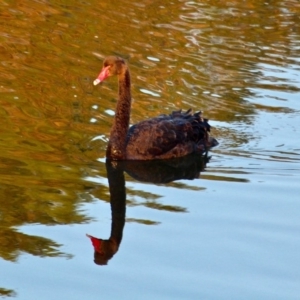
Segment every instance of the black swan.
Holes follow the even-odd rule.
[[[110,138],[106,152],[106,158],[113,160],[147,160],[166,159],[180,157],[193,153],[204,153],[210,148],[218,144],[216,140],[209,136],[210,126],[207,119],[203,119],[200,112],[193,114],[191,110],[185,112],[177,111],[173,112],[169,115],[161,115],[157,117],[142,121],[134,125],[129,128],[130,113],[131,107],[131,84],[129,68],[124,60],[119,57],[112,56],[105,58],[102,69],[98,77],[94,81],[95,86],[110,76],[117,75],[119,84],[119,93],[113,125],[110,134]]]

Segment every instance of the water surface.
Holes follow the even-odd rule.
[[[159,1],[47,1],[6,1],[0,3],[0,112],[1,118],[0,153],[0,296],[21,299],[135,299],[298,299],[300,292],[299,186],[300,68],[300,6],[298,1],[174,1],[163,4]],[[221,144],[210,153],[212,157],[198,179],[156,184],[139,181],[126,174],[126,221],[119,249],[105,266],[95,265],[93,248],[85,233],[104,239],[110,238],[112,218],[107,174],[104,157],[115,105],[117,84],[113,78],[99,87],[93,87],[92,82],[101,68],[103,58],[108,55],[120,55],[129,61],[133,85],[132,123],[180,108],[202,110],[213,126],[212,133]]]

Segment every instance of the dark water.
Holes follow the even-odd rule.
[[[1,124],[0,147],[0,295],[21,299],[298,299],[300,294],[300,237],[299,166],[300,158],[300,5],[298,1],[176,1],[165,3],[158,1],[30,1],[6,1],[0,3],[0,120]],[[125,228],[123,211],[112,218],[110,201],[113,195],[109,190],[104,156],[115,104],[117,84],[111,79],[98,88],[91,83],[99,71],[104,57],[113,53],[129,60],[134,90],[131,123],[179,108],[202,109],[213,127],[212,133],[221,144],[211,152],[212,157],[198,179],[155,184],[143,182],[126,175],[127,200]],[[94,264],[93,248],[85,233],[104,239],[110,238],[112,219],[114,223],[114,233],[119,239],[123,228],[123,237],[118,250],[105,267]],[[118,199],[123,199],[122,182],[116,181],[114,190]]]

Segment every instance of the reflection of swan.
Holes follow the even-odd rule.
[[[112,56],[105,58],[103,68],[98,77],[94,82],[95,85],[101,82],[110,76],[117,75],[119,83],[119,97],[116,108],[115,116],[106,153],[107,158],[115,160],[145,160],[166,159],[180,157],[193,153],[204,153],[209,148],[217,145],[217,141],[209,137],[210,127],[206,119],[203,119],[200,112],[192,114],[190,110],[185,113],[178,111],[168,115],[163,115],[150,119],[146,120],[134,125],[129,128],[129,124],[131,104],[131,85],[129,69],[125,62],[122,58]]]
[[[126,197],[125,182],[123,169],[119,167],[117,163],[112,163],[107,160],[106,165],[107,173],[109,185],[110,197],[110,201],[112,216],[111,234],[108,240],[104,240],[87,235],[91,240],[94,247],[94,261],[96,264],[103,265],[107,264],[108,260],[117,252],[122,239],[124,223],[125,223]]]
[[[91,240],[94,247],[94,260],[96,264],[103,265],[107,264],[108,260],[112,258],[114,254],[118,251],[122,238],[125,221],[126,201],[126,193],[124,171],[136,179],[142,181],[160,183],[165,183],[181,179],[191,179],[198,178],[201,172],[205,167],[208,160],[207,156],[194,155],[190,155],[185,157],[168,160],[146,161],[113,161],[107,160],[106,165],[110,194],[110,200],[112,215],[112,220],[111,233],[109,239],[106,240],[87,235]]]
[[[165,160],[145,161],[124,161],[120,164],[123,168],[130,176],[139,181],[145,182],[158,183],[168,183],[176,180],[183,179],[189,179],[191,180],[199,177],[200,173],[205,167],[209,159],[208,155],[203,156],[195,154],[191,154],[184,157]]]

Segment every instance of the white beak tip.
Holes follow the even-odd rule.
[[[101,82],[98,78],[94,80],[93,83],[95,86],[99,84]]]

